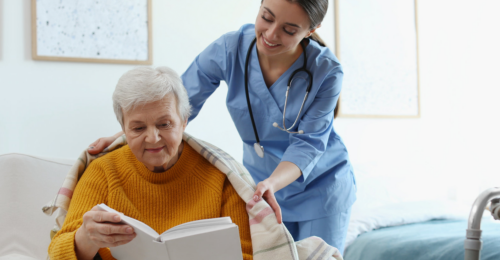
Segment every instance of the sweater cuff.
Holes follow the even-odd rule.
[[[49,247],[49,255],[51,260],[65,259],[72,260],[77,260],[75,249],[75,238],[76,230],[74,231],[65,233],[57,235],[52,241]]]
[[[112,255],[109,248],[100,248],[98,252],[98,253],[100,256],[102,260],[113,260],[115,259]]]

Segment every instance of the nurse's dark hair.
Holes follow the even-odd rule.
[[[313,29],[322,22],[327,12],[328,6],[328,0],[287,0],[287,1],[298,4],[305,10],[309,17],[311,25],[309,29]],[[315,31],[309,38],[315,41],[320,45],[326,47],[325,43],[319,36]],[[334,110],[334,118],[337,118],[339,111],[339,105],[338,102]]]
[[[293,3],[297,3],[299,5],[304,9],[308,16],[311,24],[309,29],[313,29],[320,24],[323,20],[327,12],[328,6],[328,0],[286,0]],[[322,46],[327,46],[315,31],[309,38],[317,42]]]

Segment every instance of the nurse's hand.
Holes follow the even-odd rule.
[[[286,161],[281,161],[273,172],[270,177],[258,183],[256,190],[254,194],[253,198],[256,202],[263,198],[264,198],[274,211],[276,215],[278,223],[281,224],[282,222],[282,215],[280,207],[275,197],[274,193],[282,189],[290,184],[299,178],[302,174],[300,168],[293,163]]]
[[[264,198],[266,202],[270,205],[276,215],[277,221],[281,225],[282,221],[281,209],[274,195],[275,190],[270,180],[271,179],[267,179],[263,181],[258,183],[256,190],[253,197],[254,201],[258,202],[262,198]]]
[[[123,135],[123,132],[121,130],[120,132],[112,136],[108,137],[104,137],[100,138],[91,144],[89,145],[88,152],[93,155],[99,154],[101,152],[110,145],[118,138]]]

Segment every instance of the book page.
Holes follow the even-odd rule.
[[[179,230],[183,229],[187,229],[200,227],[211,226],[216,225],[229,224],[233,223],[230,217],[221,217],[219,218],[203,219],[184,223],[176,226],[162,233],[162,237],[165,234]]]
[[[225,224],[228,225],[232,225],[232,227],[214,231],[193,235],[174,238],[165,241],[166,249],[171,260],[192,260],[196,259],[211,260],[243,260],[238,228],[235,224]]]
[[[235,223],[232,223],[228,224],[215,225],[205,226],[200,226],[196,228],[189,228],[176,230],[168,233],[163,233],[160,237],[160,239],[163,243],[163,241],[172,240],[179,238],[197,235],[200,234],[204,234],[231,228],[233,227],[237,227]]]

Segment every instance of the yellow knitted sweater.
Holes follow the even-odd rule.
[[[177,225],[187,222],[202,219],[230,216],[233,222],[238,225],[243,256],[245,260],[252,259],[252,247],[248,215],[245,209],[246,205],[236,192],[224,174],[184,142],[184,148],[178,161],[169,169],[162,173],[154,173],[147,169],[133,154],[128,145],[114,151],[92,162],[77,184],[63,227],[53,238],[48,250],[51,260],[68,259],[76,259],[74,244],[75,233],[82,224],[83,214],[99,203],[104,203],[120,212],[143,222],[151,227],[160,234]],[[103,259],[113,259],[108,248],[100,248],[99,253]]]

